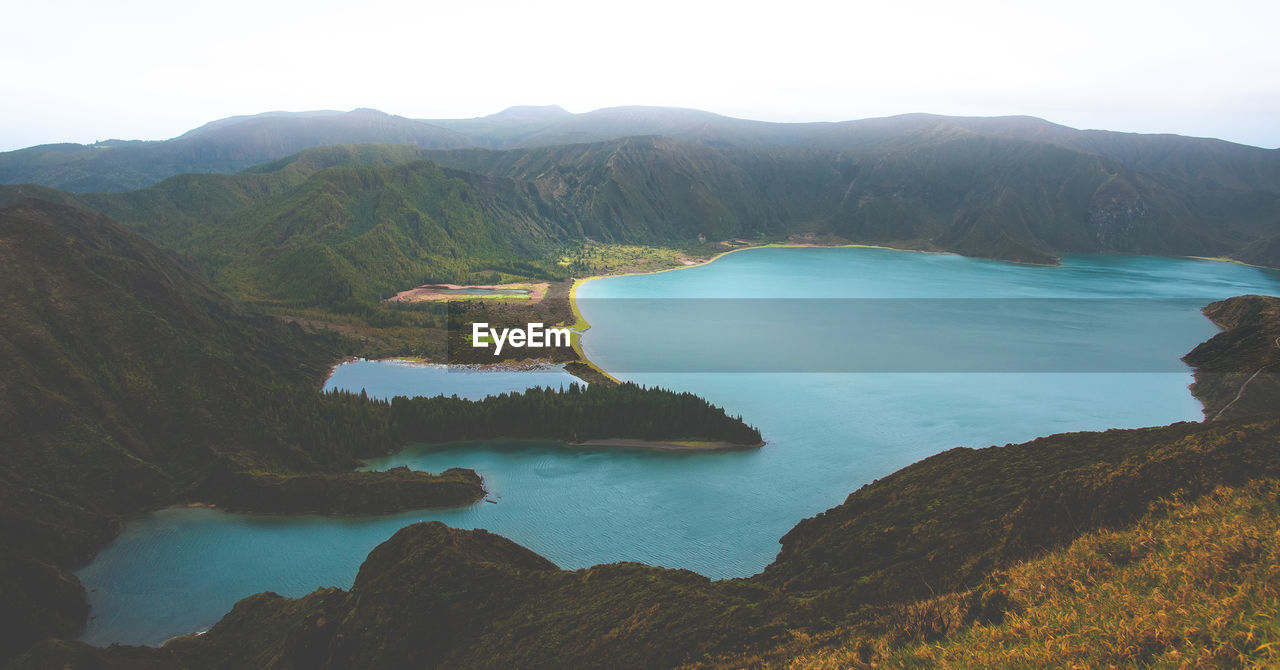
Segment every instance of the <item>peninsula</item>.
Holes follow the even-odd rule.
[[[308,333],[295,324],[245,311],[173,255],[101,215],[34,199],[0,210],[0,281],[9,296],[0,317],[0,416],[6,418],[3,445],[8,465],[0,480],[5,539],[0,557],[1,612],[15,624],[0,630],[0,660],[20,652],[41,638],[74,635],[88,616],[83,589],[72,573],[118,533],[125,517],[175,504],[208,503],[232,510],[284,513],[366,514],[474,503],[485,495],[481,479],[471,470],[452,469],[437,475],[413,471],[353,472],[362,459],[384,455],[412,442],[522,437],[571,441],[621,438],[658,441],[699,440],[760,444],[760,432],[693,395],[627,385],[538,389],[474,401],[443,397],[372,400],[362,394],[318,391],[332,364],[360,345],[333,332]]]

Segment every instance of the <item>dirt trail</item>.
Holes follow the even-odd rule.
[[[1233,400],[1223,407],[1211,420],[1216,420],[1241,398],[1247,387],[1255,378],[1267,368],[1277,364],[1274,362],[1265,365],[1256,370],[1241,386]],[[1277,337],[1274,343],[1280,349],[1280,337]]]

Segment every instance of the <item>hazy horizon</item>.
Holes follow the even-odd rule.
[[[1030,115],[1075,128],[1210,137],[1272,149],[1280,145],[1280,57],[1271,32],[1280,21],[1280,4],[1226,0],[1210,9],[1190,2],[1078,2],[1068,11],[1058,7],[990,0],[959,4],[928,0],[884,6],[797,0],[781,8],[761,3],[693,3],[658,0],[641,7],[581,2],[529,5],[502,0],[482,5],[433,6],[374,0],[359,8],[329,0],[266,3],[230,0],[198,15],[185,6],[146,0],[115,4],[55,0],[14,7],[9,24],[16,27],[0,46],[0,64],[6,71],[5,102],[0,108],[0,151],[56,142],[90,143],[107,139],[168,139],[215,119],[270,111],[371,108],[414,119],[478,117],[517,105],[557,104],[574,113],[634,104],[705,110],[731,117],[779,122],[842,121],[918,112],[962,116]]]
[[[562,106],[555,103],[537,105],[515,105],[486,114],[449,119],[445,117],[426,118],[406,115],[364,106],[343,110],[267,110],[251,113],[233,114],[215,119],[207,119],[169,137],[105,137],[83,142],[75,142],[71,140],[44,142],[39,144],[54,144],[68,142],[89,145],[97,142],[118,141],[161,141],[174,139],[187,132],[209,123],[235,117],[248,117],[272,114],[306,114],[331,112],[339,115],[360,109],[373,109],[377,111],[428,123],[433,120],[450,120],[480,118],[493,115],[514,107],[527,107]],[[857,119],[823,119],[787,121],[772,121],[765,119],[745,119],[755,121],[762,121],[774,123],[794,123],[854,121],[914,114],[924,114],[959,117],[963,116],[991,118],[1035,115],[1000,114],[992,115],[948,115],[925,111],[909,111],[877,117],[865,117]],[[1081,128],[1042,117],[1036,117],[1048,122],[1075,128],[1081,130],[1099,130],[1121,132],[1143,132],[1120,130],[1113,128]],[[663,107],[654,105],[634,104],[580,111],[566,110],[574,114],[581,114],[613,108],[640,107]],[[38,145],[0,147],[0,152],[33,147]],[[1245,142],[1236,143],[1267,149],[1273,149],[1277,147],[1263,147]],[[1203,135],[1189,135],[1185,133],[1173,133],[1188,137],[1210,137]],[[664,107],[670,109],[694,109],[692,108]],[[695,110],[720,114],[713,110]],[[1225,138],[1211,138],[1229,141],[1236,142]],[[731,117],[744,120],[746,117]],[[1158,131],[1149,134],[1164,134]]]

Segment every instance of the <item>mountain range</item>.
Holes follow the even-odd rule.
[[[166,141],[133,141],[109,140],[90,145],[52,144],[0,153],[0,183],[33,183],[76,192],[119,192],[148,187],[165,178],[182,173],[231,173],[321,145],[385,142],[428,148],[472,146],[468,137],[437,127],[366,108],[344,113],[322,111],[298,113],[275,112],[217,120]]]
[[[481,119],[421,122],[362,109],[346,113],[269,114],[220,120],[168,141],[79,149],[38,147],[0,155],[0,180],[37,185],[0,187],[0,203],[36,196],[107,214],[159,242],[195,256],[230,290],[295,304],[328,304],[382,298],[426,280],[453,281],[481,272],[554,278],[563,273],[553,261],[558,249],[583,241],[675,245],[723,239],[776,240],[800,237],[941,251],[1035,263],[1053,263],[1061,253],[1102,252],[1229,257],[1259,265],[1280,266],[1280,152],[1207,139],[1076,130],[1030,117],[962,118],[918,114],[840,123],[782,124],[740,120],[692,110],[637,107],[607,109],[578,115],[554,108],[515,108]],[[192,171],[128,192],[72,193],[89,183],[104,186],[136,162],[156,178],[181,170]],[[83,160],[61,160],[78,152],[98,152]],[[120,184],[146,182],[136,170]],[[75,179],[58,177],[68,166],[75,166]]]

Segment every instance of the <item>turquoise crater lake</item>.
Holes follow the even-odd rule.
[[[1245,293],[1280,294],[1280,273],[1226,263],[1152,257],[1069,255],[1060,267],[1036,267],[961,257],[860,248],[767,248],[731,254],[709,264],[679,271],[590,281],[577,291],[585,317],[593,324],[582,340],[588,356],[621,378],[697,393],[759,427],[768,443],[762,449],[705,454],[570,448],[554,443],[502,441],[415,447],[368,465],[378,469],[404,464],[423,470],[469,467],[482,474],[494,504],[366,518],[245,516],[201,508],[164,510],[129,522],[123,534],[78,574],[90,593],[91,619],[83,638],[90,643],[152,644],[211,625],[242,597],[263,590],[296,597],[322,586],[349,586],[368,551],[406,524],[427,519],[500,533],[571,569],[622,559],[691,570],[719,578],[753,575],[774,558],[780,537],[800,520],[837,504],[858,487],[920,459],[958,445],[977,447],[1017,442],[1056,432],[1154,425],[1202,418],[1201,407],[1187,391],[1192,375],[1177,359],[1218,330],[1197,309],[1211,301]],[[879,356],[924,360],[932,333],[947,333],[947,346],[1013,348],[1033,363],[1043,356],[1079,355],[1049,369],[1123,352],[1090,372],[947,370],[933,364],[852,373],[760,371],[750,357],[778,355],[779,350],[731,349],[744,371],[704,371],[670,364],[672,349],[687,345],[701,329],[772,331],[795,326],[769,323],[769,314],[733,325],[741,316],[696,308],[700,299],[831,300],[873,300],[878,308],[929,304],[941,308],[859,311],[856,321],[814,311],[812,318],[839,345],[852,329],[885,347]],[[503,392],[526,385],[522,376],[468,377],[428,367],[365,362],[338,369],[329,384],[375,395]],[[992,325],[950,305],[985,305],[1005,300],[1020,307]],[[645,304],[676,298],[673,325],[654,332]],[[527,373],[527,385],[559,385],[564,378],[552,371]],[[815,340],[783,343],[783,347],[818,346]],[[747,347],[753,340],[738,338],[726,346]],[[1124,365],[1135,357],[1151,364]]]

